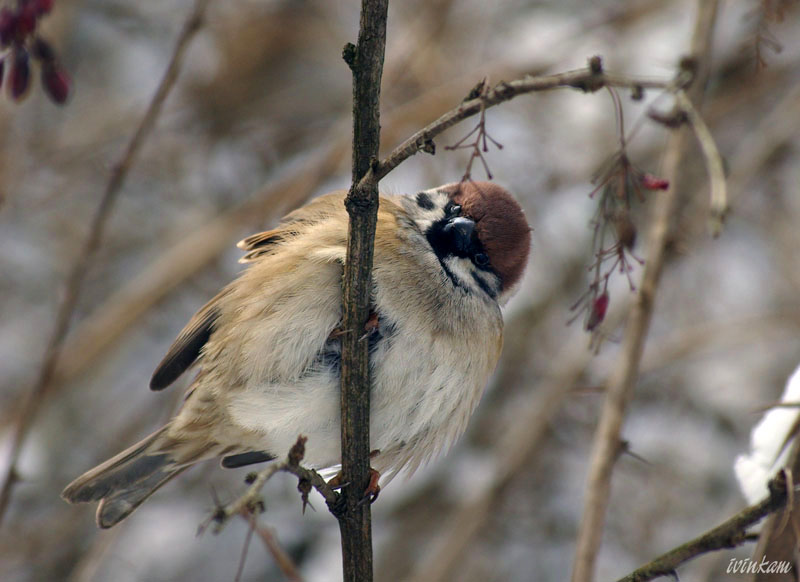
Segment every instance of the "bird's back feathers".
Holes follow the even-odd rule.
[[[220,304],[224,302],[231,293],[233,286],[228,286],[199,310],[190,320],[180,333],[154,372],[150,384],[152,390],[161,390],[170,385],[198,360],[220,314]],[[302,208],[302,212],[296,211],[289,214],[281,221],[281,225],[275,229],[254,234],[240,241],[237,247],[248,252],[240,259],[240,263],[257,263],[267,255],[276,252],[279,246],[306,232],[309,228],[338,215],[346,220],[346,215],[343,204],[345,192],[338,191],[317,198]]]

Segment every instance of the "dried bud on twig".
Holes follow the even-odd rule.
[[[647,114],[650,119],[671,129],[675,129],[688,122],[688,117],[684,111],[676,108],[669,112],[664,113],[653,109],[649,110]]]
[[[71,80],[67,73],[57,65],[52,63],[46,63],[42,65],[41,78],[43,87],[47,95],[57,104],[64,104],[67,100],[69,96],[71,87]]]
[[[643,260],[633,253],[637,238],[637,228],[632,219],[632,211],[636,202],[642,203],[646,200],[644,190],[663,190],[669,187],[668,181],[644,172],[633,164],[628,156],[621,100],[614,89],[610,90],[616,110],[618,124],[620,147],[599,169],[592,182],[597,185],[590,194],[591,198],[597,197],[597,208],[592,223],[594,230],[593,245],[594,261],[588,268],[592,274],[588,289],[570,309],[576,312],[570,323],[585,313],[585,329],[593,334],[605,317],[609,304],[608,281],[617,272],[626,276],[631,292],[636,289],[632,275],[635,264],[644,264]]]
[[[303,459],[305,454],[305,444],[307,441],[307,437],[300,435],[295,443],[290,450],[288,456],[288,462],[290,466],[298,466]]]
[[[18,10],[15,30],[17,39],[22,40],[27,36],[33,33],[36,28],[38,18],[34,7],[34,3],[28,2],[30,3],[23,4]]]
[[[636,227],[633,223],[628,212],[623,213],[618,213],[618,215],[614,217],[612,223],[614,227],[618,244],[625,249],[631,250],[635,244],[637,236],[637,231]]]
[[[10,65],[9,94],[13,100],[18,101],[25,97],[30,86],[31,68],[31,58],[42,66],[41,77],[43,89],[50,99],[58,104],[63,104],[68,100],[72,84],[71,78],[60,65],[55,52],[51,45],[36,33],[39,18],[50,12],[55,0],[27,0],[18,2],[16,9],[5,7],[0,10],[0,47],[10,47],[11,61]],[[0,82],[2,82],[2,68],[0,64]]]
[[[54,4],[54,0],[31,0],[30,4],[34,6],[34,9],[37,16],[42,16],[50,12]]]
[[[30,85],[30,61],[28,51],[22,47],[18,47],[12,53],[12,61],[9,76],[9,89],[10,95],[16,102],[22,99],[27,95],[27,91]]]
[[[669,181],[665,179],[658,177],[648,173],[646,173],[640,176],[640,185],[644,188],[650,190],[667,190],[669,187]]]
[[[55,53],[52,47],[48,42],[38,36],[33,42],[31,46],[31,55],[44,63],[51,63],[55,61]]]
[[[4,47],[8,46],[11,42],[14,36],[16,28],[16,16],[8,7],[4,7],[0,12],[0,45]]]
[[[302,513],[304,514],[307,506],[313,507],[309,500],[309,494],[312,489],[312,485],[310,481],[306,479],[300,478],[298,482],[297,490],[301,493],[302,509]]]
[[[603,291],[603,293],[597,297],[593,299],[588,318],[586,322],[586,331],[593,331],[604,319],[606,315],[609,303],[609,296],[607,291]]]
[[[498,142],[489,135],[486,129],[485,109],[482,105],[479,120],[473,129],[457,142],[453,145],[445,146],[445,150],[470,149],[471,153],[465,173],[462,178],[462,181],[472,180],[471,173],[473,163],[476,158],[480,160],[489,179],[493,177],[487,162],[483,154],[489,152],[489,142],[498,149],[503,149],[503,145]],[[476,99],[485,96],[489,88],[487,84],[486,78],[484,78],[471,90],[465,101]],[[474,135],[474,140],[467,143],[467,139]]]

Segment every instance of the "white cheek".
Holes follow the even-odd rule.
[[[460,281],[466,286],[471,288],[475,286],[475,283],[472,279],[472,275],[473,271],[471,263],[469,259],[452,256],[445,259],[445,263],[448,268],[456,277]]]
[[[425,191],[433,205],[432,209],[426,209],[419,206],[416,200],[417,194],[404,197],[403,205],[410,216],[421,232],[425,233],[434,223],[440,220],[444,217],[444,208],[449,200],[448,195],[437,191],[436,189]]]
[[[477,269],[473,264],[470,259],[450,256],[444,262],[447,267],[464,288],[465,287],[476,293],[482,295],[486,293],[485,289],[480,285],[476,278],[483,282],[486,288],[492,290],[495,294],[499,293],[500,282],[498,278],[490,272]]]
[[[419,207],[415,213],[414,220],[415,222],[423,233],[427,232],[430,227],[436,222],[442,219],[444,215],[443,209],[438,207],[431,210],[424,210]]]

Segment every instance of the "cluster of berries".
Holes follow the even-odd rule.
[[[609,159],[596,176],[594,182],[599,184],[589,195],[594,198],[599,192],[598,207],[592,222],[594,229],[593,245],[594,261],[588,269],[594,274],[589,288],[571,308],[576,314],[569,322],[576,320],[582,313],[586,313],[584,326],[587,331],[594,332],[605,318],[610,300],[608,289],[609,279],[615,271],[626,276],[631,290],[636,290],[631,274],[634,263],[645,264],[632,252],[637,238],[637,229],[632,219],[631,214],[635,202],[645,202],[644,192],[669,189],[669,181],[642,171],[633,165],[623,148]]]
[[[55,103],[64,104],[69,96],[72,82],[70,78],[60,65],[53,49],[49,43],[36,34],[39,19],[51,11],[55,0],[18,0],[16,8],[4,7],[0,10],[0,49],[5,51],[0,60],[0,83],[6,82],[10,97],[16,101],[23,99],[27,94],[31,84],[31,59],[38,61],[41,69],[41,80],[44,91]],[[4,75],[7,61],[9,66],[8,76]]]

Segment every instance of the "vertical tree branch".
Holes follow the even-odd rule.
[[[611,486],[613,466],[621,451],[621,430],[628,404],[631,399],[652,314],[657,289],[660,279],[673,219],[680,199],[680,174],[688,138],[688,129],[682,128],[674,133],[668,147],[664,174],[673,187],[659,195],[651,228],[648,234],[648,255],[639,292],[631,310],[620,355],[607,384],[607,393],[594,440],[586,486],[583,512],[578,534],[573,564],[572,582],[590,582],[594,577],[595,564],[601,541]],[[718,0],[699,0],[689,59],[697,72],[689,97],[699,106],[707,75],[711,35],[717,12]]]
[[[388,0],[362,0],[358,45],[347,44],[343,56],[353,72],[353,140],[352,185],[346,200],[346,207],[350,217],[346,261],[343,278],[343,329],[347,332],[342,337],[341,400],[342,478],[349,485],[342,490],[344,510],[339,517],[342,546],[344,581],[372,581],[372,562],[371,517],[369,504],[360,502],[369,483],[369,463],[370,443],[369,436],[370,384],[368,344],[361,340],[369,314],[374,238],[377,220],[378,200],[377,180],[361,181],[378,158],[380,133],[379,99],[385,47]]]
[[[35,383],[30,390],[14,425],[7,464],[4,470],[0,490],[0,522],[9,504],[13,486],[17,479],[17,464],[22,447],[42,402],[52,383],[57,367],[59,358],[78,300],[83,283],[92,259],[102,240],[105,226],[129,171],[142,145],[151,132],[166,100],[176,81],[188,46],[201,26],[208,0],[197,0],[193,10],[186,21],[177,41],[168,67],[145,113],[120,160],[116,163],[94,216],[85,242],[65,284],[64,298],[57,312],[55,325],[46,348],[43,362]]]

